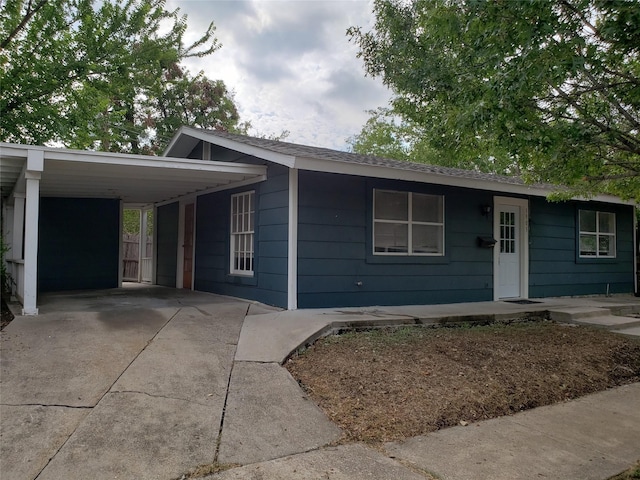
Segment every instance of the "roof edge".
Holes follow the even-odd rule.
[[[296,166],[301,170],[316,171],[332,173],[357,175],[377,178],[427,183],[488,191],[493,191],[498,193],[515,194],[528,196],[547,197],[555,191],[551,189],[552,185],[546,188],[533,184],[526,184],[504,183],[489,180],[458,177],[432,172],[423,172],[412,170],[405,170],[383,165],[370,165],[353,163],[329,162],[307,157],[298,157]],[[580,197],[572,197],[571,200],[582,201],[598,201],[606,203],[635,206],[635,202],[606,194],[600,194],[590,198]]]
[[[190,127],[182,126],[172,140],[163,154],[168,154],[178,143],[181,137],[186,136],[194,138],[225,148],[266,160],[291,168],[296,168],[296,157],[279,153],[260,147],[250,145],[231,139],[226,138],[198,129]]]

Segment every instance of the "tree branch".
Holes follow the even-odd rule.
[[[48,0],[42,0],[38,3],[31,10],[32,4],[32,0],[29,0],[25,14],[20,23],[9,33],[8,37],[3,40],[0,44],[0,51],[5,49],[13,39],[23,29],[33,16],[36,13],[46,4]]]

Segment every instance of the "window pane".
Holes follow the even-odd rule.
[[[375,210],[374,215],[375,219],[388,220],[408,220],[408,194],[401,192],[392,192],[375,190]]]
[[[601,212],[598,214],[599,220],[599,229],[600,233],[615,233],[615,215],[612,213],[607,213]]]
[[[602,256],[613,256],[615,252],[613,250],[613,246],[614,244],[612,236],[604,235],[599,237],[598,242],[598,254]]]
[[[231,196],[231,236],[232,272],[253,274],[253,265],[254,237],[253,233],[248,233],[254,231],[254,192],[248,192]]]
[[[582,210],[579,212],[580,224],[580,231],[585,232],[596,232],[596,211],[586,211]]]
[[[443,200],[442,196],[418,194],[413,194],[412,199],[412,209],[413,221],[423,222],[442,223],[442,219],[443,207],[442,209]]]
[[[596,235],[580,235],[580,255],[585,256],[596,256]]]
[[[408,253],[408,225],[404,224],[383,223],[375,222],[375,229],[374,248],[375,252],[396,253]]]
[[[443,254],[443,226],[421,225],[413,225],[412,240],[413,253],[418,253]]]

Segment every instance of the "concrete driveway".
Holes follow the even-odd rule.
[[[0,478],[15,480],[105,479],[176,480],[198,465],[244,465],[206,478],[267,480],[325,478],[337,479],[406,480],[432,479],[430,470],[449,480],[552,478],[566,480],[601,480],[621,471],[638,459],[640,416],[637,407],[640,384],[629,385],[564,403],[477,423],[472,427],[456,427],[374,449],[364,444],[340,444],[341,432],[305,394],[281,363],[292,351],[333,328],[424,323],[491,315],[495,318],[520,318],[533,307],[500,302],[373,309],[331,309],[283,312],[262,305],[209,294],[156,287],[135,287],[114,290],[51,295],[43,298],[39,317],[18,317],[1,333],[0,412]],[[581,315],[576,319],[631,335],[639,319],[620,315],[640,312],[640,302],[631,296],[612,299],[547,299],[533,306],[536,310]],[[595,310],[585,311],[585,301]]]
[[[1,335],[0,418],[1,425],[0,468],[2,479],[97,479],[134,478],[139,479],[174,478],[196,465],[210,463],[215,456],[233,360],[242,323],[251,306],[248,302],[212,295],[165,288],[137,286],[123,289],[43,296],[39,316],[16,318]]]

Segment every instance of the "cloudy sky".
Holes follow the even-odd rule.
[[[234,93],[242,120],[251,120],[254,134],[270,135],[290,131],[287,141],[344,150],[347,138],[359,132],[368,116],[365,111],[387,105],[390,94],[379,80],[365,77],[362,62],[356,58],[357,47],[348,41],[345,30],[350,26],[361,26],[368,30],[372,23],[371,1],[365,0],[168,0],[167,8],[179,7],[181,12],[188,15],[188,40],[202,34],[211,20],[216,24],[216,36],[223,47],[210,57],[186,61],[186,65],[193,74],[203,70],[210,79],[222,79]]]

